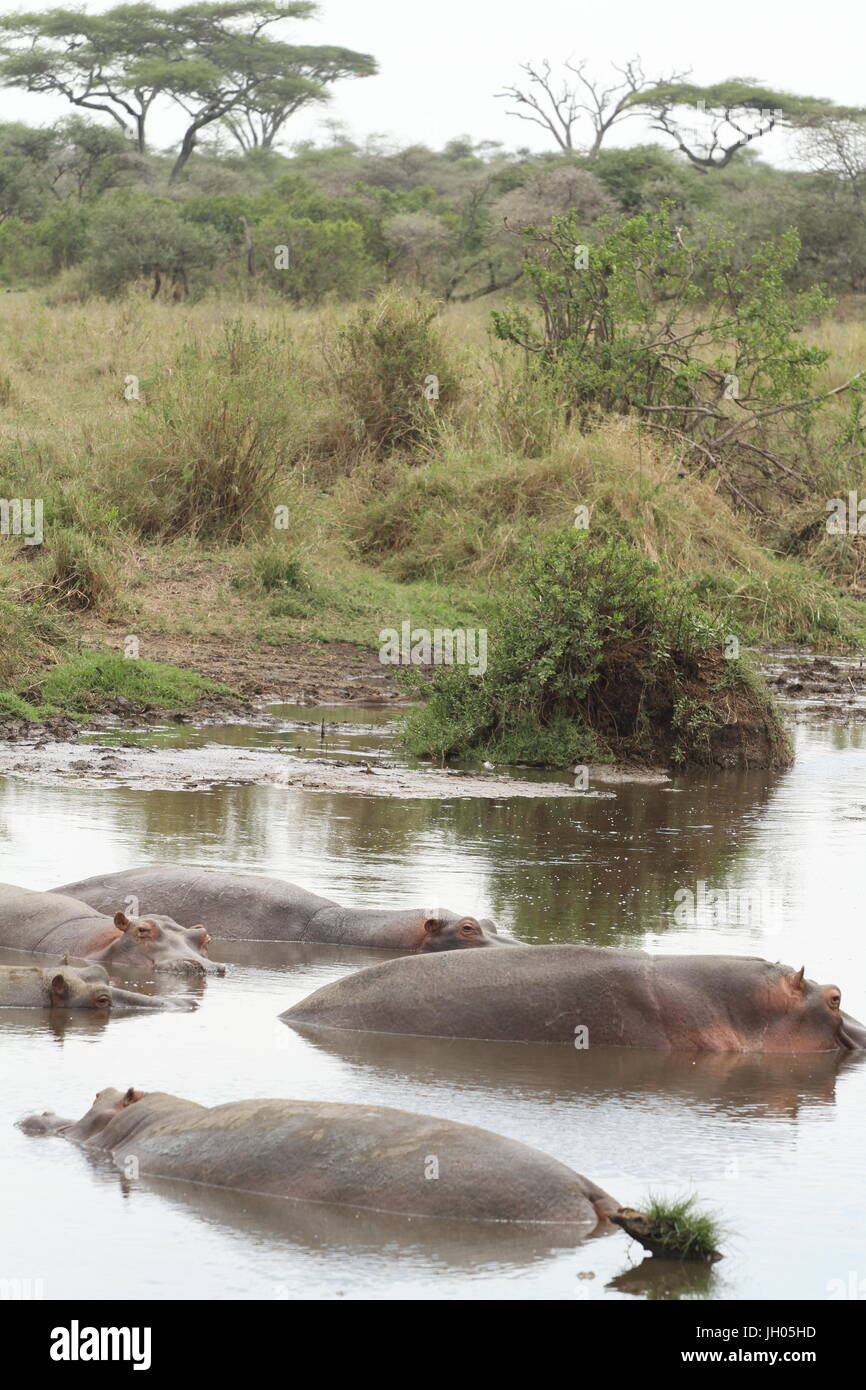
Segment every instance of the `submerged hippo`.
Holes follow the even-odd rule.
[[[472,957],[458,963],[448,957],[396,960],[363,969],[311,993],[280,1016],[290,1025],[440,1037],[571,1044],[576,1047],[615,1046],[730,1052],[816,1052],[834,1049],[866,1050],[866,1029],[841,1011],[841,991],[834,985],[819,986],[791,967],[754,958],[726,956],[652,956],[643,951],[552,944]]]
[[[107,916],[75,897],[49,892],[38,892],[0,883],[0,946],[40,954],[58,955],[65,953],[71,958],[134,970],[147,968],[162,972],[224,974],[224,968],[207,961],[208,932],[201,925],[186,930],[168,916],[127,916],[122,910]]]
[[[113,987],[110,983],[108,972],[98,965],[77,969],[64,965],[51,968],[12,966],[0,966],[0,1007],[86,1008],[104,1011],[137,1008],[152,1009],[181,1008],[181,1003]]]
[[[203,914],[214,937],[237,940],[294,941],[428,952],[445,951],[459,948],[517,944],[499,937],[494,923],[440,909],[427,910],[419,908],[396,911],[346,908],[285,881],[268,877],[180,866],[153,866],[93,877],[56,889],[81,899],[103,912],[130,898],[144,901],[182,922],[189,922],[193,914]]]
[[[620,1206],[606,1192],[562,1163],[523,1144],[482,1129],[442,1119],[376,1106],[273,1099],[244,1100],[209,1108],[162,1092],[144,1093],[130,1088],[125,1093],[111,1088],[98,1093],[90,1110],[76,1124],[47,1113],[20,1121],[20,1127],[31,1134],[60,1134],[91,1149],[108,1152],[119,1167],[134,1159],[137,1173],[304,1201],[327,1203],[403,1215],[482,1221],[508,1221],[594,1227]]]

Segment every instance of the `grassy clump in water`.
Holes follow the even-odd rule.
[[[650,1195],[649,1202],[645,1210],[621,1207],[611,1214],[611,1220],[656,1257],[669,1260],[715,1262],[723,1257],[718,1247],[725,1232],[716,1218],[697,1209],[695,1195],[666,1199]]]
[[[695,1260],[718,1258],[718,1248],[724,1233],[720,1222],[709,1213],[699,1211],[696,1206],[697,1198],[693,1195],[666,1200],[652,1195],[645,1213],[652,1226],[655,1252],[671,1258]]]
[[[781,723],[759,680],[740,660],[725,658],[726,627],[699,604],[687,585],[666,577],[630,543],[612,538],[596,541],[585,531],[559,530],[529,549],[490,627],[487,672],[474,674],[468,665],[436,667],[424,708],[410,712],[404,727],[404,742],[415,755],[484,757],[496,762],[567,768],[574,763],[625,757],[680,765],[718,761],[714,741],[734,723],[749,732],[745,762],[786,763],[790,756]]]
[[[204,696],[230,696],[238,693],[225,685],[208,679],[195,672],[143,659],[128,659],[112,653],[85,652],[50,670],[37,684],[43,702],[66,711],[84,713],[97,709],[114,699],[125,698],[135,705],[146,708],[189,708]]]

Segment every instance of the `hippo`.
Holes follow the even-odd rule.
[[[128,916],[121,910],[107,916],[79,899],[56,893],[35,891],[0,883],[0,947],[40,954],[66,953],[69,958],[132,970],[145,969],[175,973],[224,974],[224,968],[207,960],[207,949],[210,938],[204,926],[184,928],[167,916]]]
[[[564,1164],[520,1142],[461,1123],[379,1106],[279,1099],[240,1100],[210,1108],[167,1093],[111,1089],[100,1090],[87,1114],[74,1123],[47,1112],[18,1121],[27,1134],[60,1135],[93,1150],[107,1153],[128,1174],[183,1180],[264,1195],[418,1217],[583,1227],[586,1235],[619,1209],[619,1204],[599,1187]]]
[[[232,940],[291,941],[413,951],[427,953],[477,947],[517,944],[498,935],[495,923],[437,908],[394,911],[346,908],[285,881],[269,877],[181,866],[153,866],[93,877],[54,889],[81,899],[100,911],[112,911],[116,904],[131,899],[145,901],[185,923],[195,914],[203,914],[214,937]]]
[[[103,1011],[137,1008],[150,1009],[181,1008],[181,1003],[111,986],[107,970],[98,965],[77,969],[63,965],[50,968],[11,966],[0,966],[0,1007],[26,1007],[71,1009],[85,1008]]]
[[[684,955],[654,956],[639,950],[567,945],[538,945],[507,952],[471,955],[458,965],[448,956],[427,959],[405,958],[370,966],[313,992],[280,1015],[291,1026],[440,1037],[523,1042],[568,1043],[577,1048],[601,1046],[723,1052],[792,1053],[866,1049],[866,1029],[841,1011],[841,991],[834,985],[819,986],[789,966],[749,957]]]

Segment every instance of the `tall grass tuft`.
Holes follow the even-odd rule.
[[[110,557],[105,549],[90,538],[69,527],[60,527],[52,531],[47,547],[47,554],[43,560],[41,580],[38,589],[44,597],[61,607],[80,611],[97,610],[113,596],[116,588],[115,577]]]
[[[295,462],[298,450],[299,399],[296,385],[287,372],[287,358],[278,341],[253,325],[238,320],[225,323],[222,338],[215,351],[193,346],[182,353],[174,369],[152,402],[145,401],[137,419],[138,429],[124,458],[120,486],[125,492],[131,519],[143,535],[187,536],[233,543],[241,541],[254,525],[264,525],[276,479]]]
[[[372,304],[362,306],[337,336],[336,344],[327,354],[336,389],[351,409],[360,452],[382,458],[396,452],[413,453],[434,442],[441,420],[451,411],[457,395],[457,377],[447,350],[433,324],[438,310],[433,300],[390,289]]]

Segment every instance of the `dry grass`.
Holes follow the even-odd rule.
[[[781,554],[801,519],[781,514],[764,534],[734,512],[710,482],[679,474],[677,461],[627,422],[614,421],[586,437],[565,427],[542,393],[525,381],[520,361],[488,338],[490,302],[450,307],[435,321],[446,359],[461,386],[451,416],[420,458],[369,459],[359,450],[350,407],[339,396],[323,347],[333,342],[352,310],[290,310],[280,304],[210,300],[179,306],[137,299],[46,305],[29,293],[5,295],[6,330],[0,350],[0,496],[45,496],[47,528],[62,527],[95,537],[110,550],[116,589],[112,611],[144,630],[244,633],[272,643],[293,636],[349,637],[369,642],[399,614],[456,622],[458,612],[471,616],[503,579],[526,532],[567,525],[582,504],[603,534],[623,534],[668,571],[700,577],[706,596],[741,620],[754,636],[837,641],[853,635],[833,582],[859,583],[858,537],[827,547],[820,524],[813,546],[814,569]],[[151,415],[185,403],[177,375],[191,351],[207,362],[219,352],[230,320],[269,339],[269,399],[284,388],[293,406],[282,431],[268,502],[288,508],[289,531],[278,534],[254,507],[244,546],[286,542],[311,578],[308,597],[272,613],[266,600],[234,585],[244,557],[217,537],[198,545],[186,533],[171,541],[141,541],[140,471],[153,463],[154,478],[177,459],[171,436],[152,432]],[[833,353],[823,375],[827,386],[837,385],[862,366],[865,332],[859,321],[825,322],[810,336]],[[33,572],[1,546],[0,579],[12,596],[33,581]],[[822,477],[819,438],[815,495],[805,503],[820,523],[833,477]],[[140,401],[123,398],[127,377],[138,377]],[[840,400],[833,413],[839,419],[848,406]],[[859,474],[848,483],[866,493]],[[159,485],[154,490],[159,532]]]

